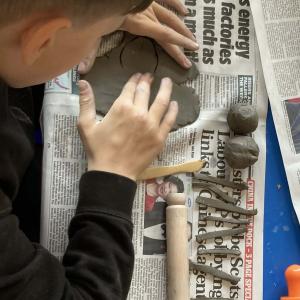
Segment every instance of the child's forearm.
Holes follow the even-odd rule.
[[[69,233],[70,241],[64,258],[63,265],[47,251],[38,245],[32,244],[19,229],[17,218],[10,214],[10,201],[4,195],[0,194],[0,255],[1,259],[0,272],[0,299],[19,299],[20,294],[23,300],[37,299],[50,300],[62,300],[66,299],[79,300],[87,299],[108,300],[126,299],[130,285],[134,259],[133,247],[131,242],[132,234],[131,210],[136,188],[136,183],[127,178],[113,174],[101,172],[88,172],[81,180],[79,205],[77,212],[71,223]],[[5,200],[7,204],[4,208]]]

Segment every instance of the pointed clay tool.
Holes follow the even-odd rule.
[[[208,265],[197,264],[191,261],[190,262],[190,270],[195,270],[213,275],[214,276],[230,282],[233,284],[237,284],[240,280],[240,277],[233,276],[225,272],[219,270],[213,267],[207,266]]]
[[[213,192],[219,196],[222,200],[229,203],[236,204],[236,200],[233,198],[229,196],[215,185],[211,183],[207,183],[196,181],[198,180],[193,179],[193,180],[192,184],[194,188],[202,188],[207,189]]]
[[[241,252],[237,250],[234,250],[226,248],[216,248],[214,249],[199,249],[197,253],[199,254],[197,255],[211,255],[209,254],[218,255],[227,255],[240,256],[241,254]]]
[[[250,219],[241,219],[225,218],[213,216],[200,216],[199,219],[199,221],[207,220],[208,221],[214,221],[227,223],[231,224],[235,224],[248,225],[250,223]]]
[[[200,170],[204,167],[205,161],[197,160],[193,161],[177,165],[171,166],[152,167],[147,169],[141,174],[138,176],[138,180],[145,180],[155,178],[172,175],[179,173],[184,173],[195,172],[195,170]]]
[[[232,212],[236,212],[245,215],[250,215],[252,216],[257,215],[257,209],[251,210],[247,210],[237,206],[225,203],[219,200],[203,197],[198,196],[196,202],[210,207],[217,208],[223,210]]]
[[[221,230],[212,232],[209,232],[202,234],[196,236],[196,239],[199,243],[204,240],[211,239],[216,237],[220,237],[233,236],[238,234],[242,234],[246,232],[247,230],[246,226],[241,228],[238,228],[225,230]]]
[[[248,189],[248,185],[244,182],[243,181],[240,183],[236,183],[232,181],[226,180],[219,178],[211,176],[209,176],[199,173],[201,174],[194,173],[195,178],[199,180],[217,184],[227,187],[234,188],[232,189],[246,190]]]

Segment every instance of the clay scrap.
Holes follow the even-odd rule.
[[[214,298],[202,296],[197,296],[196,298],[192,298],[189,300],[232,300],[229,298]]]
[[[247,230],[247,228],[246,227],[243,227],[239,228],[225,230],[221,230],[217,231],[209,232],[202,234],[197,235],[196,238],[197,242],[199,243],[205,240],[210,239],[217,237],[222,237],[233,236],[238,234],[242,234],[246,232]]]
[[[247,105],[239,103],[231,106],[231,107],[228,114],[227,119],[228,124],[231,130],[238,134],[248,134],[253,132],[257,129],[258,125],[258,115],[257,111],[255,107],[251,105]]]
[[[211,274],[211,275],[222,279],[231,282],[232,284],[236,284],[240,281],[240,277],[237,277],[229,274],[225,272],[221,271],[217,269],[216,268],[201,264],[193,263],[195,262],[190,261],[190,270],[195,270],[206,273]]]
[[[224,148],[224,155],[227,162],[232,168],[237,169],[243,169],[247,168],[252,165],[258,160],[259,152],[259,148],[254,139],[248,136],[239,136],[231,139],[227,142]]]
[[[216,185],[209,183],[200,182],[194,179],[193,178],[192,184],[193,188],[200,188],[207,189],[213,192],[219,196],[222,200],[229,203],[236,204],[236,199],[233,198],[228,195],[216,186]]]
[[[179,114],[173,130],[190,124],[197,120],[200,110],[199,98],[193,89],[180,85],[197,77],[199,72],[195,64],[188,70],[181,67],[154,41],[145,37],[139,37],[128,34],[126,34],[123,41],[120,46],[114,49],[108,54],[102,57],[98,57],[93,68],[84,78],[90,82],[94,90],[96,101],[96,111],[102,115],[107,113],[114,102],[119,96],[124,85],[133,74],[138,73],[152,73],[154,76],[154,81],[152,85],[150,104],[152,104],[156,96],[160,86],[161,79],[165,77],[171,78],[174,82],[173,91],[171,99],[177,101],[179,105]]]
[[[241,251],[237,250],[230,249],[226,248],[217,248],[213,249],[199,249],[197,253],[199,255],[212,255],[210,254],[217,255],[226,255],[239,256],[241,255]]]
[[[202,204],[210,207],[217,208],[221,210],[229,211],[232,212],[236,212],[244,215],[248,215],[252,216],[257,215],[257,209],[251,210],[244,209],[240,207],[230,204],[228,204],[216,199],[214,199],[198,196],[196,200],[196,201],[198,204]]]
[[[194,177],[198,180],[218,184],[227,187],[235,189],[243,190],[247,190],[248,188],[248,187],[247,183],[243,182],[238,183],[231,181],[223,179],[216,177],[206,175],[199,173],[194,173]]]
[[[241,219],[225,218],[213,216],[200,216],[199,219],[199,221],[204,221],[202,220],[211,221],[222,222],[231,224],[235,224],[248,225],[250,223],[250,219]]]

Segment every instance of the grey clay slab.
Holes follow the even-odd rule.
[[[90,82],[93,87],[96,99],[96,108],[98,113],[105,115],[109,110],[113,103],[119,96],[124,85],[133,74],[138,73],[145,73],[149,72],[153,74],[155,79],[152,85],[151,94],[150,105],[154,100],[159,88],[161,79],[165,77],[170,77],[174,83],[171,100],[176,100],[179,105],[179,113],[174,129],[188,125],[197,120],[200,112],[199,98],[193,89],[179,85],[198,76],[199,72],[195,64],[191,69],[187,70],[181,67],[157,44],[153,40],[142,37],[137,37],[130,35],[126,35],[124,40],[120,46],[114,49],[108,54],[102,57],[97,58],[93,69],[83,78]]]

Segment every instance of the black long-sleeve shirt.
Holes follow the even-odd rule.
[[[4,83],[0,81],[0,300],[16,299],[29,300],[55,300],[66,299],[71,300],[92,299],[103,300],[126,299],[130,284],[132,275],[134,256],[131,239],[132,235],[131,210],[136,188],[136,183],[127,178],[104,172],[89,172],[83,175],[80,182],[80,193],[76,216],[72,219],[69,229],[69,244],[62,264],[46,250],[38,244],[31,243],[24,233],[20,230],[17,216],[12,214],[12,205],[26,170],[33,155],[32,128],[31,120],[22,109],[11,104],[9,97],[9,89]]]

